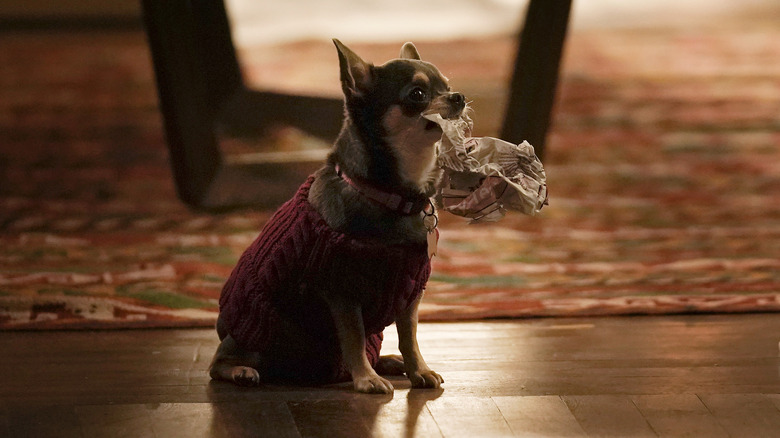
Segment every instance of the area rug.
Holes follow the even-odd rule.
[[[445,212],[441,219],[442,240],[421,311],[421,320],[438,320],[555,316],[780,311],[780,81],[780,30],[771,26],[694,31],[583,30],[570,35],[552,131],[544,159],[550,186],[550,204],[538,218],[512,213],[496,224],[469,225]],[[190,211],[177,200],[171,177],[148,52],[141,30],[0,34],[0,311],[0,330],[213,326],[220,289],[242,251],[255,237],[272,212],[245,210],[212,215]],[[473,100],[478,135],[496,135],[514,40],[508,37],[449,43],[418,41],[418,48]],[[328,42],[315,41],[243,52],[246,74],[259,87],[274,79],[278,88],[338,93],[338,84],[323,85],[316,72],[337,68]],[[396,54],[396,46],[363,44],[355,49],[380,62]]]

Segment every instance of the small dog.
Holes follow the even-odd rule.
[[[357,392],[392,393],[393,385],[378,374],[406,374],[415,388],[439,388],[444,379],[429,368],[420,353],[416,338],[418,306],[430,272],[429,238],[435,231],[435,210],[430,200],[441,172],[436,167],[435,143],[442,137],[441,128],[421,115],[434,112],[445,118],[459,118],[466,105],[464,95],[451,91],[447,80],[433,64],[422,61],[413,43],[403,44],[400,57],[378,67],[366,62],[335,38],[339,61],[341,82],[345,100],[345,121],[327,161],[267,223],[256,241],[245,251],[222,291],[217,329],[221,341],[210,368],[210,377],[248,386],[274,381],[320,384],[351,380]],[[402,356],[379,356],[383,328],[396,322]]]

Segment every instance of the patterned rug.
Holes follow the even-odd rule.
[[[582,30],[570,35],[554,123],[545,159],[550,189],[550,204],[538,218],[511,213],[500,223],[471,226],[452,216],[442,215],[442,242],[420,315],[425,320],[551,316],[780,311],[780,31],[775,26],[737,27],[719,30],[681,31]],[[215,215],[191,212],[177,200],[171,178],[148,52],[142,31],[1,33],[0,43],[0,329],[47,329],[212,326],[221,286],[243,249],[253,240],[271,212],[246,210]],[[473,41],[417,43],[423,57],[436,63],[458,88],[475,101],[477,135],[496,135],[513,44],[509,37]],[[243,50],[247,78],[255,84],[336,94],[335,54],[328,41]],[[381,62],[397,53],[396,45],[354,45],[367,58]]]

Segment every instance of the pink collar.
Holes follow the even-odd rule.
[[[422,195],[416,198],[405,198],[396,193],[386,192],[364,183],[359,183],[351,178],[336,164],[335,169],[337,174],[348,184],[357,191],[367,198],[387,208],[392,211],[405,215],[415,215],[425,210],[431,202],[430,199]]]

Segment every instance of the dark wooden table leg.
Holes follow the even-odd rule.
[[[534,146],[537,154],[541,159],[544,155],[546,136],[549,125],[558,78],[559,66],[568,25],[571,0],[531,0],[526,15],[525,24],[521,33],[515,62],[506,114],[501,134],[502,139],[515,143],[519,143],[526,140]]]
[[[220,168],[222,160],[213,129],[218,110],[224,101],[242,86],[242,80],[233,50],[228,22],[222,2],[194,2],[187,0],[141,0],[144,22],[154,63],[161,109],[165,125],[171,164],[179,196],[186,204],[198,206]],[[203,22],[206,16],[210,22]]]
[[[152,55],[173,174],[180,199],[191,207],[209,210],[222,210],[240,206],[273,207],[287,199],[308,174],[320,165],[321,160],[292,156],[282,162],[257,157],[251,162],[224,156],[220,148],[220,137],[234,134],[249,137],[263,137],[269,129],[280,125],[296,127],[310,134],[331,141],[338,134],[343,116],[343,103],[341,99],[313,96],[303,96],[248,89],[244,83],[232,39],[229,20],[223,2],[219,0],[141,0],[145,26]]]

